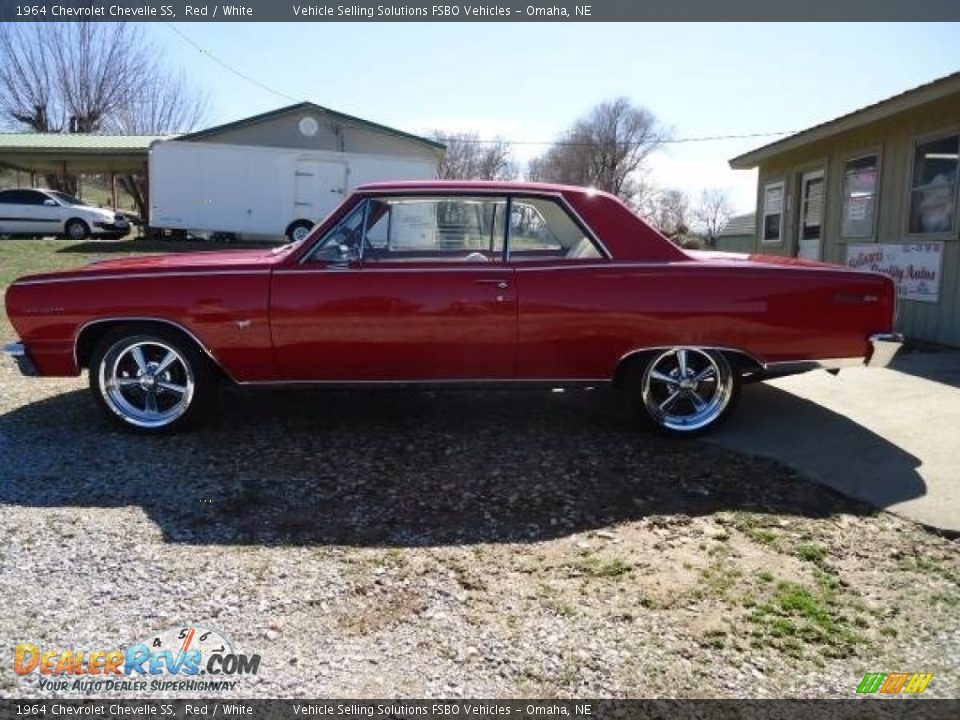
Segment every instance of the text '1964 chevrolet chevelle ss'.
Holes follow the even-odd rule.
[[[612,195],[583,188],[537,184],[431,181],[362,186],[302,241],[276,249],[180,254],[102,261],[74,270],[22,277],[6,293],[7,314],[22,339],[6,347],[26,375],[75,376],[88,367],[92,394],[108,416],[130,429],[157,433],[184,426],[208,411],[220,380],[243,385],[305,383],[349,386],[404,383],[435,386],[614,386],[640,417],[669,434],[694,434],[719,423],[734,406],[743,380],[853,364],[886,365],[901,343],[893,328],[896,300],[894,282],[882,275],[792,259],[686,251],[670,243]]]

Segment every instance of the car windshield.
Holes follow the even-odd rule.
[[[52,196],[61,202],[67,205],[85,205],[85,202],[69,194],[57,191],[48,191],[48,194]]]

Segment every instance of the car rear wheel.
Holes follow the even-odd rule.
[[[90,229],[85,221],[78,219],[70,219],[65,225],[65,233],[68,238],[72,240],[82,240],[86,238],[90,235]]]
[[[161,328],[141,328],[129,326],[116,329],[103,338],[94,352],[90,364],[90,387],[95,399],[108,418],[126,429],[149,434],[156,434],[180,429],[202,418],[209,409],[216,395],[216,375],[209,361],[195,344],[175,332]]]
[[[678,436],[693,436],[714,428],[729,416],[738,398],[741,384],[738,370],[724,354],[713,350],[686,347],[656,351],[635,364],[628,375],[626,386],[629,404],[636,415],[663,433]]]

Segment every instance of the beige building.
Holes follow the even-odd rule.
[[[731,159],[730,166],[736,169],[758,168],[756,231],[748,251],[815,259],[888,272],[897,280],[900,298],[899,329],[910,338],[960,347],[960,230],[958,216],[958,180],[960,161],[960,73],[955,73]]]

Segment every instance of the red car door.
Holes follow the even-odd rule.
[[[437,214],[450,213],[447,201],[439,212],[439,200],[417,200],[391,206],[387,200],[378,200],[378,211],[355,225],[368,225],[366,251],[362,259],[351,256],[345,261],[326,259],[322,253],[298,264],[277,268],[273,273],[271,296],[271,327],[276,356],[283,376],[290,380],[331,381],[439,381],[507,379],[514,377],[517,333],[517,300],[513,270],[502,261],[502,248],[491,244],[479,249],[476,235],[444,226],[441,233],[435,229]],[[356,237],[346,232],[332,241],[345,251]]]

